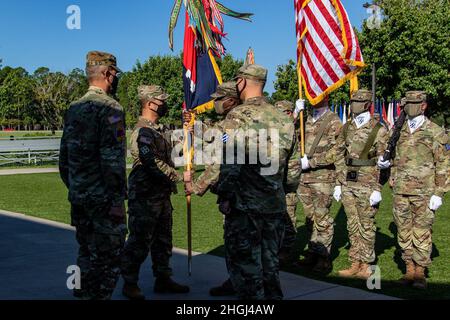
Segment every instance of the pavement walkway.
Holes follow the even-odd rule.
[[[0,258],[0,300],[72,300],[71,292],[66,287],[67,276],[66,271],[69,266],[76,263],[77,244],[75,240],[74,229],[67,225],[0,210],[0,233],[1,237]],[[193,261],[193,277],[188,277],[187,272],[187,255],[185,250],[175,249],[172,264],[176,280],[191,286],[192,293],[186,295],[165,296],[153,294],[153,279],[149,258],[142,268],[141,285],[147,297],[154,300],[210,300],[208,293],[209,288],[220,284],[227,276],[224,259],[219,257],[202,254],[195,254]],[[385,300],[393,298],[361,290],[318,281],[287,273],[282,273],[281,278],[285,298],[289,300]],[[124,299],[120,293],[121,283],[113,296],[116,301]]]

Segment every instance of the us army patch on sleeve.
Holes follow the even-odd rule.
[[[140,142],[144,144],[151,145],[152,143],[151,139],[150,138],[145,136],[141,136],[139,139],[139,143]]]
[[[112,116],[108,118],[108,120],[110,124],[114,124],[118,123],[122,121],[122,117],[121,117],[117,115],[113,116]]]

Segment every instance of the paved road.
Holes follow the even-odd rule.
[[[72,300],[71,292],[66,289],[66,270],[69,265],[75,264],[77,247],[74,237],[74,232],[71,227],[65,225],[6,212],[0,210],[0,233],[1,237],[0,254],[0,300],[18,299],[23,300]],[[148,298],[156,300],[206,300],[211,298],[207,293],[210,287],[220,284],[227,276],[223,258],[206,255],[196,254],[193,260],[194,273],[192,279],[187,276],[187,260],[185,251],[176,249],[172,262],[177,281],[191,285],[192,293],[188,295],[169,296],[155,295],[152,291],[153,282],[150,262],[146,261],[142,269],[142,280],[141,285]],[[327,300],[331,299],[344,300],[383,300],[392,298],[360,290],[317,281],[286,273],[282,273],[282,283],[286,298],[290,300]],[[121,283],[113,298],[119,300],[123,299],[120,293]]]

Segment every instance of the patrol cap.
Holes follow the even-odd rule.
[[[212,98],[216,100],[217,99],[221,99],[226,97],[230,98],[233,97],[238,98],[238,94],[235,81],[229,81],[231,82],[226,82],[218,86],[216,92],[210,96]]]
[[[244,66],[240,68],[236,77],[234,80],[241,78],[257,81],[265,83],[267,81],[268,71],[267,69],[259,65],[254,64],[250,65]]]
[[[87,53],[86,63],[86,67],[99,66],[103,66],[110,67],[114,69],[119,73],[122,72],[117,66],[117,60],[115,56],[109,53],[98,51],[91,51]]]
[[[427,101],[427,96],[426,92],[422,91],[410,91],[406,93],[405,98],[405,105],[410,104],[422,104],[422,103]]]
[[[161,86],[154,85],[142,85],[138,87],[138,96],[141,101],[148,101],[154,99],[165,101],[171,96],[166,93],[165,93]]]
[[[283,112],[293,112],[295,108],[295,105],[290,101],[284,100],[282,101],[276,102],[275,105],[276,108]]]
[[[359,105],[364,105],[369,102],[372,102],[373,96],[372,91],[363,89],[356,91],[353,95],[351,99],[352,104]]]

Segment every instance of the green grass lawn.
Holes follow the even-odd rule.
[[[446,197],[445,205],[437,214],[434,230],[434,240],[433,265],[430,269],[429,276],[430,287],[428,291],[424,292],[409,288],[400,287],[393,282],[400,278],[404,267],[397,250],[396,239],[396,229],[392,220],[392,198],[387,188],[384,192],[384,201],[377,217],[378,232],[376,249],[383,279],[382,290],[377,292],[402,298],[417,299],[450,299],[450,196]],[[0,209],[23,213],[42,218],[69,223],[69,205],[67,201],[67,193],[57,174],[38,174],[40,175],[6,176],[0,176],[0,186],[2,190],[0,198]],[[209,194],[203,198],[194,197],[193,202],[193,245],[195,251],[223,255],[223,219],[217,210],[216,199],[213,195]],[[336,217],[336,233],[333,252],[334,266],[333,273],[325,277],[315,275],[304,270],[296,269],[285,270],[319,280],[360,288],[367,290],[365,282],[353,280],[345,280],[337,277],[337,271],[348,266],[347,256],[348,242],[346,227],[346,218],[344,212],[336,202],[331,210]],[[173,197],[174,213],[174,245],[181,248],[187,248],[186,223],[186,209],[184,196],[180,194]],[[300,254],[306,245],[306,230],[304,225],[300,223],[297,250]],[[299,221],[304,222],[301,206],[298,211]]]

